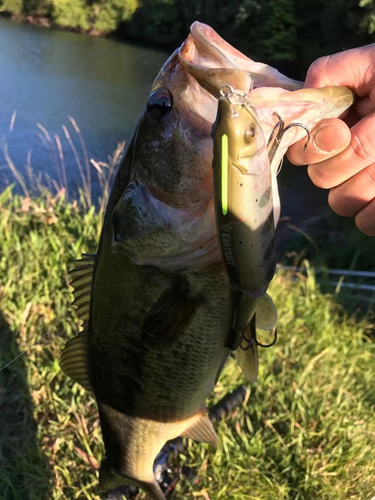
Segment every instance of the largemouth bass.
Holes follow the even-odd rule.
[[[217,112],[217,98],[220,87],[226,83],[245,92],[250,92],[250,79],[254,80],[254,98],[261,101],[259,118],[266,140],[274,125],[273,110],[287,120],[277,103],[280,92],[286,92],[284,102],[296,103],[292,119],[306,120],[308,126],[325,116],[338,116],[350,105],[351,95],[349,90],[332,91],[323,89],[316,101],[310,102],[308,91],[298,91],[298,96],[288,91],[302,86],[268,66],[250,60],[226,43],[209,26],[194,22],[188,39],[165,63],[155,81],[117,174],[107,207],[97,254],[76,262],[72,282],[77,307],[83,322],[83,331],[67,343],[61,358],[61,367],[69,376],[94,393],[98,405],[106,455],[100,470],[100,485],[106,491],[123,484],[134,484],[143,488],[155,500],[166,500],[153,474],[154,458],[167,440],[181,436],[216,445],[219,439],[205,411],[205,400],[211,393],[230,351],[233,304],[224,265],[219,251],[214,211],[212,166],[213,146],[211,131]],[[267,90],[273,91],[276,99],[265,102]],[[289,141],[301,138],[297,132]],[[329,106],[323,99],[329,94]],[[265,90],[259,98],[255,92]]]

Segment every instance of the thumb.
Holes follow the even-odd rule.
[[[287,153],[287,157],[290,162],[296,165],[302,165],[318,163],[334,156],[342,151],[349,145],[351,138],[351,133],[349,128],[341,119],[324,119],[318,123],[310,133],[310,140],[305,150],[306,138],[290,146]]]

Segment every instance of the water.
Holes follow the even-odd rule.
[[[5,137],[11,158],[19,171],[26,164],[28,152],[32,154],[31,161],[34,170],[46,172],[56,178],[55,168],[47,150],[42,144],[37,123],[42,124],[52,137],[57,134],[61,137],[68,168],[68,178],[71,185],[79,181],[79,175],[68,144],[64,137],[62,125],[68,125],[71,133],[75,136],[73,128],[70,124],[69,115],[75,119],[82,132],[90,157],[104,161],[120,141],[129,139],[141,109],[145,102],[151,85],[168,54],[160,51],[141,48],[109,40],[11,22],[0,17],[0,137]],[[0,154],[0,166],[3,174],[7,172],[2,154]],[[17,112],[13,129],[9,131],[13,111]],[[79,144],[77,136],[75,142]]]
[[[47,130],[53,140],[56,133],[61,138],[67,167],[67,176],[70,187],[80,184],[80,176],[72,153],[62,130],[62,124],[67,125],[79,150],[79,141],[67,116],[72,116],[80,127],[90,158],[105,161],[120,141],[129,139],[141,109],[145,102],[152,83],[168,54],[161,51],[142,48],[110,40],[16,23],[0,17],[0,136],[5,138],[11,158],[18,170],[22,171],[31,151],[31,163],[35,172],[44,172],[56,179],[55,166],[48,151],[41,141],[43,134],[37,126],[38,122]],[[286,161],[279,178],[282,206],[282,215],[291,217],[292,221],[309,218],[327,209],[327,193],[314,187],[307,177],[305,168],[288,166]],[[7,174],[10,180],[9,171],[0,152],[0,178]],[[16,111],[13,131],[9,131],[12,115]],[[97,189],[94,176],[93,189]]]

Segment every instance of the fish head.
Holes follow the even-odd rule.
[[[310,128],[320,119],[329,116],[337,116],[352,103],[352,93],[346,89],[338,96],[323,89],[314,89],[312,99],[308,89],[302,90],[302,83],[288,78],[266,64],[256,62],[242,54],[225,41],[209,26],[195,21],[187,39],[166,61],[155,80],[116,178],[108,206],[105,224],[111,228],[111,237],[113,252],[125,252],[133,261],[139,264],[170,268],[198,267],[221,261],[216,237],[212,171],[213,144],[211,130],[217,114],[218,101],[222,87],[227,85],[248,96],[252,103],[249,117],[256,108],[259,124],[263,132],[263,139],[266,143],[277,121],[277,114],[288,124],[296,120]],[[277,222],[280,203],[277,192],[276,174],[279,162],[289,145],[303,137],[303,130],[295,128],[287,133],[272,164],[275,213],[275,223]],[[242,147],[244,155],[250,151]]]
[[[197,202],[208,201],[212,196],[211,167],[212,151],[211,128],[216,113],[217,105],[216,99],[203,89],[199,84],[180,64],[179,49],[167,61],[156,78],[136,130],[136,150],[133,167],[133,176],[140,180],[155,197],[174,208],[186,208]]]
[[[220,260],[216,239],[213,204],[212,167],[213,146],[211,134],[212,124],[215,119],[217,110],[217,99],[201,86],[180,64],[180,49],[173,53],[164,65],[155,80],[117,175],[109,203],[106,217],[112,229],[111,237],[114,251],[125,251],[135,262],[163,267],[186,267],[205,264]]]

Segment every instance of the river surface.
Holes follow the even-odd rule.
[[[38,123],[46,129],[52,138],[57,133],[61,139],[67,166],[67,176],[70,183],[79,182],[79,174],[70,147],[61,126],[66,125],[79,150],[79,140],[68,118],[73,117],[81,130],[90,158],[104,161],[120,141],[129,139],[141,109],[145,102],[151,85],[168,54],[164,52],[142,48],[110,40],[12,22],[0,17],[0,137],[5,137],[11,157],[16,167],[21,171],[27,160],[27,154],[31,152],[31,163],[34,170],[46,172],[52,177],[56,176],[55,167],[45,146],[39,136],[46,135],[37,127]],[[9,130],[14,111],[16,113],[12,131]],[[5,172],[3,155],[0,155],[0,164]]]
[[[145,102],[152,83],[168,54],[162,51],[143,48],[110,40],[12,22],[0,17],[0,147],[7,145],[9,155],[17,169],[23,173],[30,153],[33,172],[41,172],[56,180],[56,153],[55,134],[60,137],[66,165],[68,183],[72,191],[80,182],[80,175],[70,146],[61,126],[66,126],[81,158],[82,152],[79,139],[69,119],[69,115],[76,120],[88,151],[88,156],[98,161],[105,161],[119,142],[130,138],[139,114]],[[326,193],[313,187],[306,174],[306,169],[285,164],[279,177],[282,203],[282,215],[289,216],[294,220],[306,219],[327,209]],[[0,183],[12,180],[1,149],[0,151]],[[93,191],[98,190],[93,175]]]

